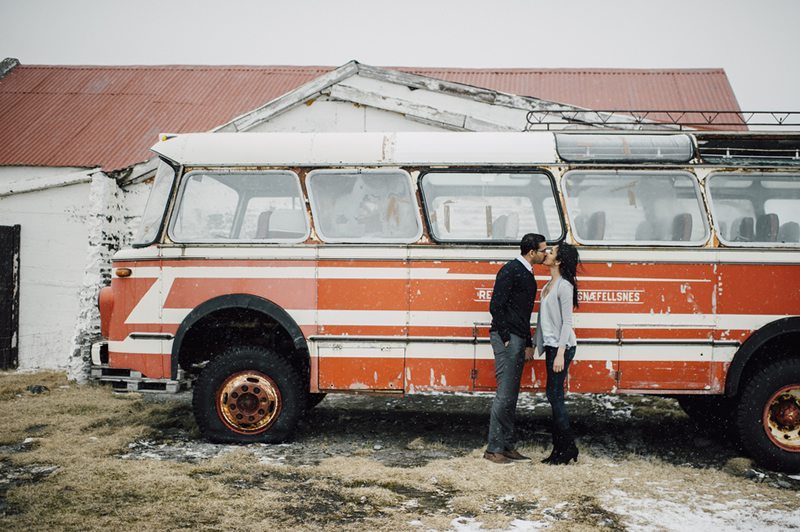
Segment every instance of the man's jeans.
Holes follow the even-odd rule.
[[[552,407],[553,419],[554,426],[557,431],[564,432],[570,428],[569,417],[564,402],[564,385],[567,375],[569,366],[575,355],[576,351],[576,346],[568,347],[565,352],[564,359],[564,369],[556,374],[553,370],[553,366],[557,353],[558,347],[545,346],[547,376],[546,389],[546,396]]]
[[[524,362],[525,340],[517,335],[511,334],[509,344],[505,346],[498,332],[491,331],[490,336],[490,342],[494,352],[497,387],[491,410],[488,443],[487,451],[497,453],[514,449],[515,440],[514,427],[516,408]]]

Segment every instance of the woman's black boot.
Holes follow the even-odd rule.
[[[541,460],[541,463],[548,464],[552,463],[552,460],[557,457],[558,453],[557,449],[554,447],[549,455],[545,458]]]
[[[552,429],[552,436],[553,448],[549,456],[540,461],[541,463],[550,464],[556,459],[558,458],[561,452],[563,443],[562,442],[563,438],[557,428],[554,426]]]
[[[575,446],[574,436],[570,428],[560,434],[560,444],[559,451],[548,463],[552,465],[563,465],[568,464],[573,460],[577,462],[579,451],[576,445]]]

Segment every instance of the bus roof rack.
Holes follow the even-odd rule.
[[[800,111],[757,111],[723,110],[584,110],[566,106],[528,111],[525,131],[573,129],[590,129],[601,128],[633,131],[644,130],[665,130],[669,131],[694,130],[736,131],[769,130],[800,130]]]

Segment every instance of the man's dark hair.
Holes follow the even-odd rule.
[[[520,243],[520,247],[521,255],[525,255],[532,250],[538,250],[539,244],[546,241],[545,237],[543,235],[534,233],[528,233],[523,236]]]

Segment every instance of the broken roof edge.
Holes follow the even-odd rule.
[[[101,167],[95,167],[59,175],[34,178],[25,178],[5,184],[0,187],[0,198],[31,192],[63,187],[83,183],[87,183],[92,180],[92,176],[98,173],[104,173]]]
[[[246,131],[318,96],[328,88],[356,74],[369,78],[405,86],[415,89],[424,89],[462,98],[466,98],[486,104],[526,111],[555,109],[579,112],[588,110],[577,106],[530,97],[517,95],[461,83],[448,81],[401,71],[362,64],[355,60],[351,61],[263,105],[211,130],[211,132]]]
[[[230,131],[240,132],[245,131],[290,109],[308,100],[326,88],[358,72],[359,68],[359,62],[352,60],[347,63],[283,95],[268,102],[262,106],[241,115],[211,130],[211,132]]]

